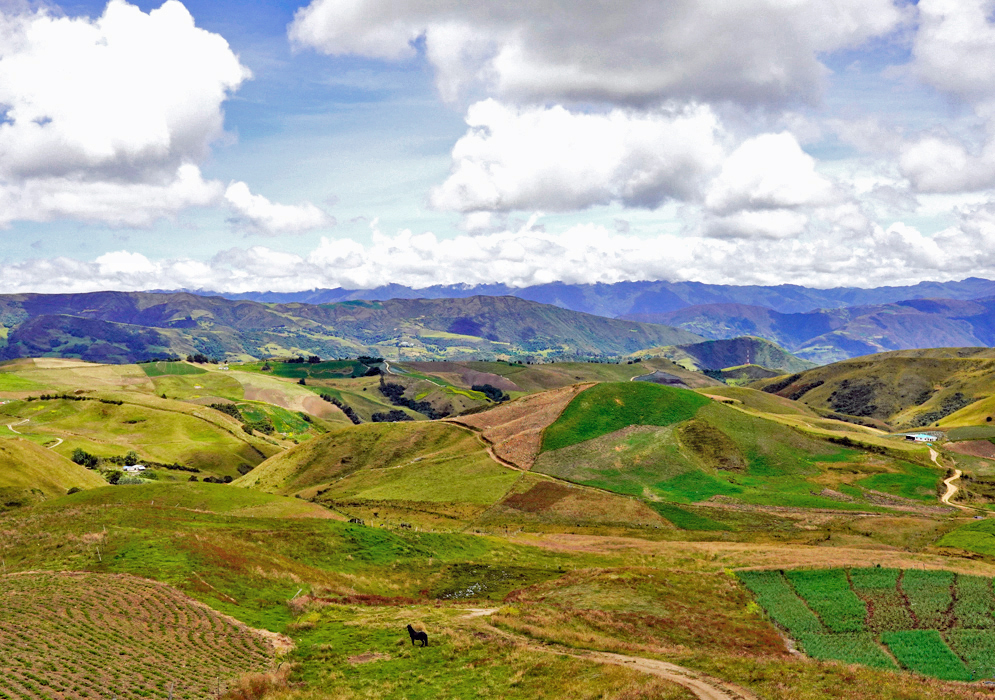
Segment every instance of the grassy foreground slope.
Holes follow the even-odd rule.
[[[99,475],[76,464],[56,453],[23,438],[0,440],[0,506],[1,510],[5,503],[19,502],[25,499],[29,501],[37,497],[50,497],[63,496],[70,488],[89,489],[107,485]]]

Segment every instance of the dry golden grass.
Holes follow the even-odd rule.
[[[995,577],[995,562],[948,556],[939,551],[909,552],[893,548],[870,548],[819,546],[792,544],[713,541],[709,542],[659,541],[622,537],[564,533],[548,534],[523,533],[508,538],[513,542],[541,547],[556,552],[613,556],[629,563],[711,570],[723,568],[768,568],[873,566],[909,568],[944,569],[961,573]]]
[[[570,401],[582,390],[588,388],[591,384],[577,384],[525,397],[478,414],[460,417],[455,421],[481,431],[482,435],[491,443],[496,455],[526,470],[532,467],[540,449],[543,430],[556,420]]]

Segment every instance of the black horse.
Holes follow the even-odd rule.
[[[416,630],[408,623],[407,629],[413,645],[418,641],[422,642],[421,646],[428,646],[428,638],[426,632]]]

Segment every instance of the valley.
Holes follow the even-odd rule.
[[[992,363],[985,349],[903,351],[811,368],[754,341],[677,352],[646,349],[615,362],[400,361],[365,355],[339,360],[288,357],[103,364],[68,358],[20,358],[0,363],[0,584],[19,602],[0,618],[0,638],[14,638],[29,617],[35,630],[47,629],[67,595],[78,601],[58,636],[33,637],[19,657],[0,664],[6,698],[201,697],[306,700],[360,697],[501,697],[712,698],[974,698],[995,678],[988,647],[995,648],[995,519],[995,431],[988,426]],[[102,653],[120,656],[122,665],[96,668],[74,660],[64,649],[94,637]],[[135,599],[168,612],[143,622],[128,610]],[[727,374],[758,359],[771,365],[760,378]],[[428,632],[429,647],[413,647],[403,629],[410,623]],[[196,648],[176,667],[177,635]],[[163,621],[137,648],[134,629]],[[924,430],[938,440],[924,444],[905,435]],[[135,671],[130,654],[150,659]]]

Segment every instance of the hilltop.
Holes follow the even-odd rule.
[[[775,374],[797,372],[816,367],[814,363],[796,357],[774,343],[759,337],[745,336],[728,339],[711,340],[698,343],[650,349],[636,354],[640,356],[662,356],[687,369],[695,371],[711,370],[716,371],[753,366],[771,371]]]
[[[891,425],[909,428],[931,426],[944,420],[971,405],[992,395],[992,378],[995,371],[995,350],[988,348],[949,348],[888,352],[835,363],[783,377],[761,380],[751,385],[760,390],[797,401],[827,414],[838,414],[881,421]]]
[[[511,297],[473,297],[457,299],[401,299],[323,304],[266,304],[181,293],[173,294],[102,292],[86,294],[0,295],[0,321],[7,334],[0,358],[49,356],[75,357],[98,362],[125,363],[163,356],[199,353],[218,358],[246,359],[291,354],[331,356],[379,355],[389,359],[456,358],[502,355],[539,357],[623,355],[655,345],[693,342],[701,338],[685,331],[658,325],[610,319]]]

